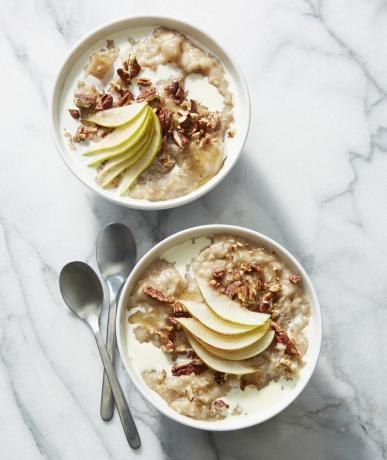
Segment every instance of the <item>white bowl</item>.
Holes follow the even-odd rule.
[[[220,182],[229,172],[239,157],[247,136],[250,120],[250,102],[246,83],[239,69],[235,63],[218,43],[204,32],[193,26],[178,20],[164,16],[132,16],[113,21],[92,31],[77,43],[64,59],[56,76],[51,98],[50,115],[50,125],[56,147],[65,163],[78,179],[99,195],[113,202],[127,207],[148,210],[172,208],[191,202],[208,192]],[[201,47],[216,56],[222,63],[231,80],[231,85],[234,89],[234,115],[238,123],[237,133],[233,139],[226,139],[225,145],[226,159],[220,171],[204,185],[186,195],[168,200],[154,202],[119,196],[117,189],[102,189],[95,181],[95,171],[81,162],[79,156],[69,149],[63,135],[64,126],[61,117],[68,108],[64,106],[64,97],[69,87],[73,82],[78,72],[86,63],[92,52],[103,47],[107,38],[124,31],[129,35],[133,29],[155,27],[159,25],[176,30],[185,34]],[[72,123],[69,117],[67,123]]]
[[[322,321],[320,308],[317,296],[310,279],[300,263],[283,247],[271,239],[255,231],[236,226],[224,225],[208,225],[196,227],[179,232],[167,238],[158,244],[145,254],[137,264],[123,287],[118,307],[116,328],[117,342],[120,355],[125,368],[134,384],[143,397],[165,415],[178,422],[191,427],[213,431],[226,431],[240,429],[259,424],[275,416],[293,402],[304,389],[311,377],[317,363],[321,345],[322,335]],[[268,409],[256,414],[242,415],[227,418],[220,421],[209,421],[197,420],[181,415],[168,406],[166,402],[155,392],[148,387],[134,368],[127,351],[127,306],[129,302],[129,297],[136,284],[150,264],[168,249],[184,241],[203,236],[215,235],[216,234],[229,234],[248,239],[254,243],[276,251],[280,258],[296,271],[301,274],[306,292],[310,301],[311,313],[310,322],[306,329],[306,333],[309,343],[308,349],[304,357],[306,362],[294,387]]]

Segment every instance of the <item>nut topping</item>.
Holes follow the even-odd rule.
[[[189,139],[183,134],[177,130],[173,130],[172,134],[172,138],[176,145],[182,149],[184,149],[189,143]]]
[[[77,119],[78,119],[80,115],[79,110],[75,109],[68,109],[69,112],[72,118]]]
[[[296,357],[300,356],[300,353],[294,340],[290,338],[285,330],[286,329],[281,328],[276,322],[272,321],[271,322],[271,326],[274,331],[275,331],[275,335],[276,341],[285,345],[286,347],[286,353],[290,355],[291,356],[296,356]]]
[[[151,80],[149,78],[145,77],[142,77],[137,79],[137,85],[143,87],[151,86],[152,84]]]
[[[175,303],[175,299],[171,298],[166,295],[161,291],[152,287],[145,287],[143,291],[145,295],[146,295],[162,303],[171,304]]]
[[[137,96],[136,101],[139,102],[143,102],[145,101],[150,102],[154,100],[159,98],[157,91],[155,87],[148,87],[150,88],[145,88],[145,89],[141,91],[141,93]]]
[[[122,92],[122,96],[120,98],[117,103],[117,106],[121,107],[122,106],[129,104],[134,100],[134,97],[130,90],[126,89],[125,88]]]
[[[129,55],[129,56],[125,62],[124,60],[123,66],[125,70],[128,74],[130,79],[134,78],[135,77],[140,73],[141,69],[141,67],[138,62],[135,56]]]
[[[173,112],[167,108],[163,108],[159,111],[158,115],[162,129],[163,134],[166,134],[170,132],[172,123],[172,118]]]
[[[95,107],[95,110],[98,111],[105,110],[111,108],[113,105],[113,98],[111,93],[107,93],[98,98],[97,103]]]
[[[196,358],[191,361],[179,363],[172,367],[172,375],[177,376],[196,374],[197,375],[203,373],[206,369],[206,367],[202,361]]]
[[[293,283],[294,284],[296,284],[300,282],[301,280],[301,276],[298,274],[293,274],[289,275],[289,281]]]

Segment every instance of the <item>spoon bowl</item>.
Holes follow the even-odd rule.
[[[96,252],[96,258],[99,269],[103,277],[109,285],[114,278],[122,284],[128,277],[136,261],[136,244],[132,233],[126,225],[119,223],[112,223],[105,227],[100,234],[97,241]]]
[[[99,316],[103,302],[103,291],[101,283],[98,277],[92,268],[83,262],[73,261],[64,266],[60,274],[60,278],[59,283],[62,296],[66,304],[74,314],[87,321],[92,316]]]

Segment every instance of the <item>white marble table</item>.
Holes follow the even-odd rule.
[[[382,1],[342,0],[311,2],[297,0],[236,2],[128,0],[91,0],[2,2],[0,54],[2,58],[1,74],[2,162],[0,170],[0,211],[1,219],[0,260],[0,459],[88,459],[281,460],[373,460],[386,459],[387,295],[386,263],[387,249],[387,3]],[[157,413],[143,401],[120,368],[120,377],[134,411],[143,442],[142,450],[134,455],[127,446],[117,417],[107,425],[98,417],[102,368],[92,336],[64,307],[58,291],[58,274],[62,265],[71,259],[85,259],[94,264],[94,239],[101,228],[113,220],[129,224],[136,236],[140,255],[165,236],[193,225],[218,222],[245,225],[277,239],[298,257],[310,272],[322,302],[325,329],[322,355],[310,385],[292,406],[267,424],[238,432],[213,434],[182,427]],[[66,169],[56,152],[48,131],[47,102],[54,73],[64,53],[89,29],[118,16],[139,13],[168,13],[208,30],[236,56],[246,76],[251,91],[252,126],[241,160],[226,180],[206,197],[188,206],[164,212],[138,212],[114,206],[94,196]]]

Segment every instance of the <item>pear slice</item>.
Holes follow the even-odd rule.
[[[101,175],[106,175],[110,171],[114,169],[121,164],[125,162],[132,157],[137,157],[139,151],[143,149],[147,144],[148,146],[153,138],[153,133],[154,131],[152,123],[148,132],[132,149],[131,149],[116,157],[106,161],[100,174]]]
[[[188,339],[193,349],[200,359],[209,367],[216,371],[221,372],[226,374],[241,375],[257,372],[257,368],[242,362],[231,361],[217,357],[208,352],[192,335],[188,335]]]
[[[138,147],[139,142],[144,141],[149,130],[151,126],[152,117],[151,116],[151,109],[146,110],[147,113],[145,122],[135,134],[127,141],[123,144],[115,148],[101,152],[87,165],[90,166],[95,166],[104,161],[114,158],[116,158],[122,155],[127,154],[132,151]]]
[[[230,335],[241,334],[249,331],[256,326],[247,326],[241,325],[227,321],[218,316],[204,303],[188,300],[179,300],[186,308],[191,315],[199,321],[205,326],[210,329],[221,334]]]
[[[128,147],[127,144],[141,131],[149,120],[148,118],[150,109],[147,105],[137,118],[126,124],[117,128],[105,137],[92,148],[86,151],[83,155],[87,156],[93,154],[100,152],[113,150],[123,146],[126,151]]]
[[[160,148],[162,139],[161,131],[161,127],[159,119],[152,109],[150,109],[152,114],[154,130],[153,139],[152,143],[147,150],[144,155],[125,172],[124,177],[120,185],[119,194],[123,195],[128,192],[134,183],[141,174],[145,170],[149,167]]]
[[[143,156],[148,149],[151,144],[153,140],[153,127],[151,127],[151,133],[147,138],[145,143],[141,145],[139,149],[135,153],[128,156],[124,156],[124,159],[116,160],[117,164],[113,167],[108,167],[108,171],[105,171],[105,166],[100,176],[103,177],[102,187],[106,187],[120,174],[126,169],[133,165],[137,161]]]
[[[266,322],[263,326],[243,334],[235,335],[222,335],[206,327],[194,318],[176,318],[176,321],[180,324],[192,335],[201,341],[215,348],[228,351],[233,350],[238,350],[250,346],[264,336],[269,327],[269,322]]]
[[[128,123],[138,117],[145,108],[148,103],[144,102],[142,103],[136,103],[120,107],[117,107],[105,110],[100,111],[91,116],[86,119],[86,121],[95,123],[100,126],[112,128],[118,127]]]
[[[275,334],[273,330],[269,330],[262,338],[252,345],[246,348],[240,350],[232,351],[225,351],[211,346],[201,341],[201,345],[208,351],[212,354],[220,358],[226,359],[234,361],[238,361],[248,359],[253,357],[261,353],[270,346]]]
[[[260,326],[266,322],[269,319],[270,315],[262,313],[253,312],[243,307],[238,303],[223,294],[219,294],[216,290],[211,287],[205,279],[197,277],[196,278],[197,283],[206,303],[217,315],[228,321],[238,324],[250,326]]]

